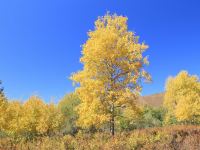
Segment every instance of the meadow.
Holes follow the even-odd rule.
[[[103,132],[92,134],[80,134],[80,133],[75,136],[69,135],[62,136],[42,137],[38,137],[31,141],[26,141],[16,142],[11,140],[13,139],[5,138],[1,139],[0,144],[0,148],[6,150],[17,150],[15,149],[26,150],[30,149],[53,150],[55,149],[60,150],[76,150],[74,149],[81,150],[114,150],[112,149],[119,150],[125,149],[142,150],[174,150],[182,149],[189,150],[198,150],[200,146],[200,126],[178,126],[156,128],[142,129],[129,132],[124,132],[118,133],[114,138],[108,133],[101,133]]]

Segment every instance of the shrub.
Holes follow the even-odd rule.
[[[122,131],[127,130],[125,131],[130,131],[134,129],[148,128],[151,127],[159,127],[163,125],[163,122],[166,111],[165,109],[161,107],[143,106],[141,109],[141,111],[138,117],[130,118],[127,119],[125,116],[125,118],[121,118],[119,122],[119,129]]]
[[[25,150],[29,149],[54,150],[54,149],[59,150],[73,149],[74,150],[114,150],[112,149],[118,150],[125,149],[140,150],[144,149],[145,150],[172,150],[177,149],[175,150],[189,149],[194,150],[200,148],[200,126],[184,126],[181,125],[177,126],[172,126],[156,128],[140,129],[134,131],[126,132],[118,132],[113,138],[108,132],[91,134],[80,133],[75,136],[69,135],[48,137],[50,136],[39,137],[35,139],[28,141],[24,141],[24,140],[16,142],[11,138],[2,138],[0,141],[0,149],[7,150],[17,150],[15,149]]]

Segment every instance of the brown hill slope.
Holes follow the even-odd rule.
[[[164,93],[158,93],[160,94],[156,94],[145,96],[141,96],[138,101],[139,101],[140,104],[144,105],[157,106],[155,107],[162,106],[164,98]]]

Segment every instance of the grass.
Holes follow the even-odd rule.
[[[34,150],[40,149],[41,150],[63,150],[67,149],[84,150],[122,150],[128,149],[126,150],[132,149],[138,150],[142,149],[147,150],[175,150],[173,149],[180,150],[197,150],[200,146],[200,126],[184,126],[180,125],[178,126],[172,126],[157,128],[152,128],[136,130],[129,132],[125,132],[117,133],[114,138],[108,133],[99,133],[91,134],[79,133],[75,136],[67,135],[63,136],[43,137],[38,137],[31,141],[24,141],[14,142],[13,139],[5,138],[0,140],[0,150],[28,150],[26,149]]]

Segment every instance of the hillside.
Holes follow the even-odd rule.
[[[164,97],[164,93],[160,93],[156,94],[145,96],[140,97],[138,101],[139,101],[140,104],[145,105],[156,106],[157,107],[162,105],[163,103]]]

